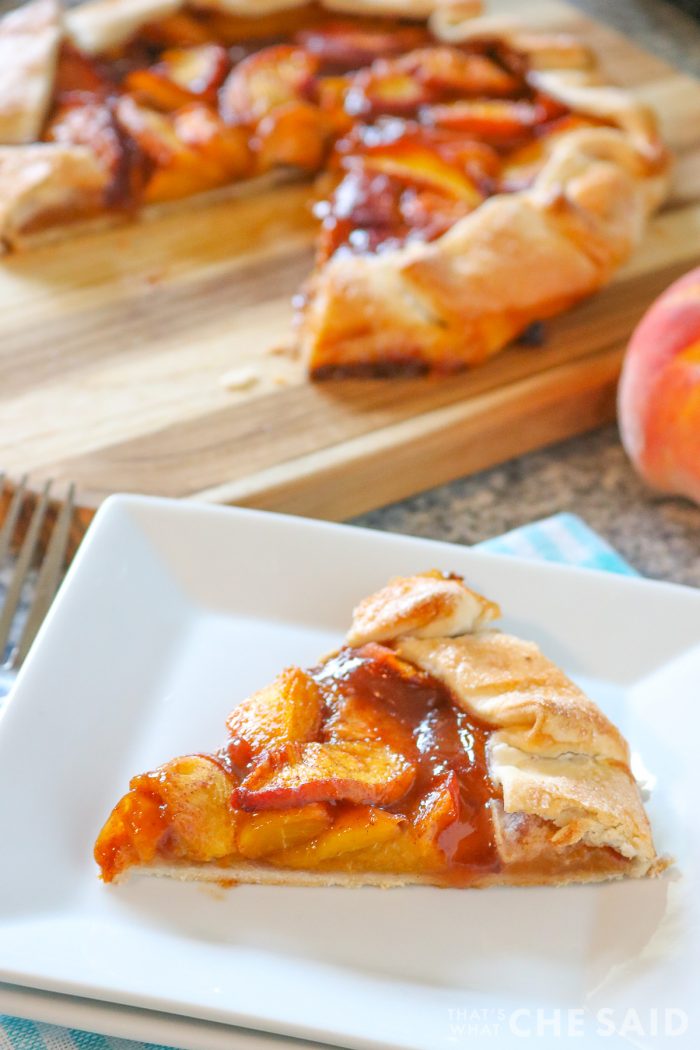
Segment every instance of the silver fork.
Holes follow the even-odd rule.
[[[22,511],[28,496],[26,475],[15,488],[0,530],[0,706],[3,692],[8,691],[15,678],[48,611],[63,578],[71,536],[71,526],[74,513],[74,485],[70,486],[57,512],[48,541],[40,559],[36,557],[50,505],[52,482],[47,480],[33,506],[21,544],[13,557],[13,541],[20,525]],[[0,495],[4,492],[5,476],[0,472]]]

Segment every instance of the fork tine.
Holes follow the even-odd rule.
[[[6,592],[5,599],[0,616],[0,661],[5,651],[12,624],[21,596],[23,587],[30,569],[43,522],[48,503],[51,482],[47,481],[44,487],[38,503],[35,507]]]
[[[70,538],[70,533],[74,508],[75,487],[72,483],[56,520],[36,582],[35,594],[17,647],[11,657],[10,664],[11,669],[17,669],[22,663],[41,625],[57,591],[61,581]]]
[[[17,524],[24,499],[27,482],[27,475],[25,474],[18,483],[15,489],[2,527],[0,531],[0,567],[8,554]]]

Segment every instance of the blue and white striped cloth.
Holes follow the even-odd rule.
[[[514,530],[502,536],[479,544],[477,548],[496,553],[530,558],[629,575],[637,575],[636,571],[597,534],[575,515],[563,513]],[[26,1020],[0,1014],[0,1050],[164,1050],[151,1044],[144,1044]]]
[[[480,549],[494,553],[511,555],[634,576],[639,575],[606,541],[575,515],[568,513],[562,513],[524,526],[475,546]]]

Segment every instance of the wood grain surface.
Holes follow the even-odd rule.
[[[700,258],[700,82],[679,73],[619,35],[558,2],[535,0],[527,11],[539,24],[575,31],[594,45],[610,78],[630,88],[658,111],[664,136],[678,156],[669,205],[654,220],[642,247],[609,288],[547,325],[546,343],[538,348],[515,346],[488,364],[460,377],[309,383],[291,349],[291,299],[311,266],[315,225],[308,208],[309,186],[295,184],[49,245],[0,261],[0,465],[16,474],[29,470],[35,485],[47,476],[78,483],[81,503],[88,510],[114,490],[230,502],[335,519],[356,514],[612,420],[615,387],[626,338],[648,304],[672,280]]]

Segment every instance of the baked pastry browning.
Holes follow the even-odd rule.
[[[195,201],[255,188],[258,179],[315,178],[319,227],[317,261],[300,301],[298,336],[310,376],[389,375],[403,371],[451,372],[486,360],[535,320],[557,313],[603,285],[639,242],[650,214],[663,200],[669,163],[650,112],[625,93],[603,83],[593,56],[581,42],[566,36],[534,33],[513,20],[482,13],[476,0],[108,0],[90,0],[64,13],[57,0],[35,0],[0,21],[0,247],[12,250],[77,229],[127,221]]]
[[[455,577],[433,572],[395,579],[357,607],[345,644],[312,669],[287,668],[272,684],[240,703],[228,717],[228,742],[216,753],[184,756],[133,779],[98,836],[94,854],[105,882],[120,880],[131,872],[200,880],[269,883],[397,886],[412,883],[455,887],[568,883],[660,874],[668,862],[657,856],[623,737],[591,700],[533,645],[491,627],[501,610]]]

